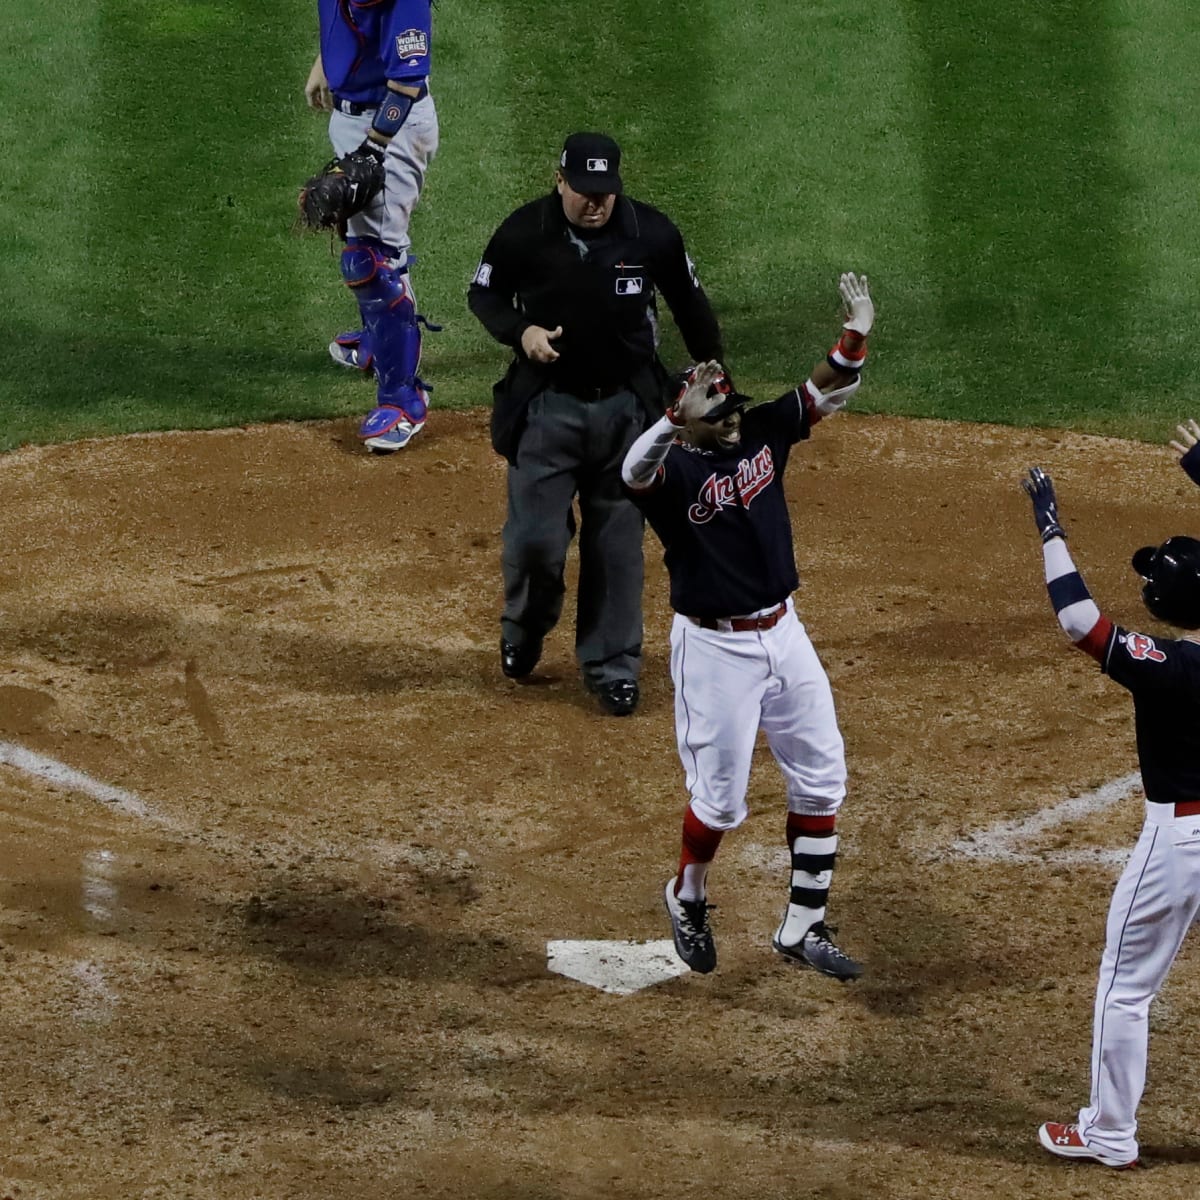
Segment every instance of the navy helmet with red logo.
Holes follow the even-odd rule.
[[[1150,613],[1162,621],[1187,629],[1200,629],[1200,540],[1187,536],[1173,536],[1159,546],[1145,546],[1136,551],[1132,558],[1132,566],[1145,580],[1142,592],[1143,600]]]
[[[709,386],[707,396],[714,400],[714,405],[700,418],[705,422],[716,423],[734,411],[745,408],[747,404],[752,403],[752,398],[737,391],[728,372],[723,370]],[[678,373],[674,378],[674,401],[678,402],[694,377],[697,367],[693,365]]]

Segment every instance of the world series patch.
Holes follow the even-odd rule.
[[[425,31],[415,28],[410,28],[396,35],[395,43],[397,56],[401,59],[428,56],[428,37]]]

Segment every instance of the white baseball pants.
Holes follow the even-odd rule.
[[[1114,891],[1107,920],[1106,944],[1100,969],[1094,1012],[1091,1099],[1078,1118],[1080,1136],[1088,1146],[1126,1162],[1138,1157],[1136,1110],[1145,1087],[1149,1010],[1200,907],[1200,816],[1174,817],[1174,806],[1148,803],[1146,821],[1132,855]]]
[[[785,779],[789,810],[814,815],[836,813],[845,795],[846,772],[843,740],[839,732],[831,689],[824,669],[789,599],[787,614],[772,628],[763,631],[733,632],[704,629],[678,613],[671,630],[671,671],[674,684],[677,744],[694,813],[709,829],[735,829],[747,816],[746,794],[756,736],[761,727]]]

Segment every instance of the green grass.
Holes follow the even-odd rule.
[[[851,0],[834,7],[797,0],[597,0],[589,6],[547,5],[544,0],[445,0],[436,11],[435,78],[443,141],[413,226],[421,307],[447,330],[427,340],[425,366],[439,406],[483,405],[506,357],[466,312],[464,290],[490,232],[512,207],[548,188],[560,138],[573,128],[604,128],[622,141],[629,190],[677,219],[721,317],[738,383],[765,397],[801,377],[836,329],[836,274],[847,267],[869,273],[881,309],[869,379],[855,406],[870,411],[1072,427],[1161,440],[1179,417],[1200,412],[1190,390],[1198,368],[1193,332],[1200,322],[1200,105],[1200,10],[1179,0],[963,0]],[[315,4],[278,0],[78,0],[51,26],[14,4],[0,12],[10,68],[0,76],[0,139],[9,150],[0,195],[0,288],[6,347],[0,379],[0,447],[103,433],[361,413],[372,388],[329,364],[323,346],[354,318],[329,241],[297,236],[290,226],[297,183],[328,155],[323,118],[305,109],[301,90],[315,47]],[[668,321],[663,355],[674,364],[683,353]]]

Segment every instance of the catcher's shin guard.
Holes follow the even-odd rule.
[[[377,406],[364,420],[359,432],[364,439],[375,438],[404,419],[414,424],[424,422],[428,404],[428,386],[417,377],[421,351],[421,328],[406,270],[397,269],[379,246],[351,238],[342,254],[341,267],[344,280],[353,291],[364,321],[364,331],[374,358],[374,366],[378,382]]]

